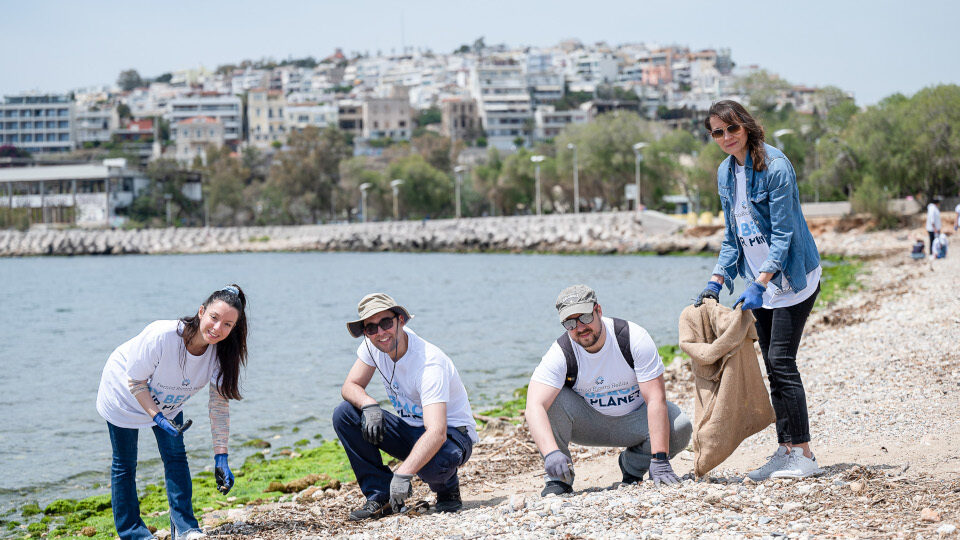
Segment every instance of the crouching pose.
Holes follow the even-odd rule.
[[[618,457],[624,483],[638,483],[646,472],[656,484],[672,484],[679,481],[668,460],[687,446],[691,436],[692,425],[686,415],[674,404],[666,401],[663,376],[664,368],[653,341],[646,331],[636,324],[619,319],[604,318],[594,290],[584,285],[575,285],[561,291],[556,303],[561,323],[566,331],[549,349],[532,375],[527,396],[526,419],[533,438],[544,460],[547,479],[542,495],[570,493],[575,473],[567,444],[573,442],[584,445],[627,447]]]
[[[191,478],[182,434],[192,422],[183,422],[183,406],[195,394],[209,385],[209,411],[213,442],[215,473],[218,490],[226,495],[235,482],[228,463],[229,399],[240,399],[239,383],[240,367],[245,365],[247,324],[245,315],[246,297],[237,285],[229,285],[210,295],[194,315],[175,320],[154,321],[135,337],[113,350],[103,370],[97,398],[97,411],[106,420],[112,446],[111,501],[117,535],[123,540],[155,538],[141,518],[136,483],[138,434],[141,428],[152,428],[163,462],[169,510],[171,537],[175,540],[204,538],[193,511]]]
[[[344,448],[366,501],[364,505],[348,514],[351,520],[375,519],[400,510],[412,492],[411,481],[416,474],[437,494],[437,511],[456,512],[462,508],[457,471],[471,456],[473,444],[478,440],[474,421],[465,388],[453,363],[438,347],[424,340],[406,326],[412,315],[385,293],[375,293],[363,297],[358,306],[359,318],[346,324],[352,337],[366,336],[358,349],[357,358],[342,387],[343,402],[333,412],[333,426]],[[379,374],[396,414],[385,413],[365,389],[375,373]],[[380,449],[403,462],[393,473],[382,463]]]

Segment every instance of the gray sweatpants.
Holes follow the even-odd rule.
[[[649,468],[651,453],[646,403],[636,410],[624,416],[609,416],[601,413],[589,405],[585,399],[567,387],[563,387],[547,412],[557,445],[564,454],[570,456],[568,445],[572,442],[588,446],[627,447],[620,455],[620,465],[633,476],[641,477]],[[686,447],[691,439],[692,423],[676,404],[668,401],[667,406],[670,428],[668,456],[672,458]],[[550,476],[549,480],[561,480]]]

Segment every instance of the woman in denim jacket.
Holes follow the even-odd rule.
[[[724,282],[732,293],[734,280],[738,275],[749,282],[737,301],[744,310],[753,310],[761,349],[769,379],[771,399],[777,418],[776,425],[779,447],[766,464],[747,475],[756,482],[771,477],[800,478],[821,472],[809,447],[810,439],[806,397],[796,362],[796,356],[804,325],[818,294],[821,271],[819,254],[801,211],[796,176],[792,165],[781,151],[764,143],[764,130],[741,104],[726,99],[713,104],[704,125],[719,146],[729,155],[718,168],[718,189],[726,224],[725,235],[713,275],[696,302],[698,306],[707,296],[716,300]]]

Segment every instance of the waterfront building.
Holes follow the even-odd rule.
[[[316,127],[322,130],[331,126],[338,127],[338,106],[332,103],[297,103],[295,104],[287,104],[284,110],[284,127],[287,133],[298,132],[310,126]]]
[[[379,98],[368,98],[364,100],[362,110],[362,136],[366,139],[398,139],[405,140],[409,139],[412,133],[412,112],[406,90],[401,87],[394,87],[391,97]]]
[[[76,139],[77,145],[98,144],[108,142],[119,127],[119,117],[115,107],[105,105],[101,107],[81,108],[76,109],[75,123]]]
[[[176,140],[176,159],[182,163],[191,164],[195,158],[199,157],[202,163],[206,164],[206,155],[208,150],[217,147],[224,146],[227,142],[223,123],[212,117],[199,116],[185,119],[178,123],[178,136]]]
[[[586,124],[589,116],[588,111],[580,109],[564,110],[557,111],[553,105],[541,105],[535,110],[534,117],[534,140],[541,141],[554,138],[558,135],[570,124]]]
[[[339,128],[344,131],[356,137],[363,135],[363,103],[355,99],[342,99],[337,102]]]
[[[249,143],[260,148],[267,148],[275,142],[282,144],[286,143],[286,135],[287,131],[285,125],[284,110],[287,104],[283,93],[279,90],[271,90],[260,88],[249,91],[247,108],[248,114],[249,132],[248,139]]]
[[[22,94],[14,96],[5,96],[5,102],[0,105],[0,145],[11,145],[35,154],[59,153],[70,152],[76,148],[76,140],[74,132],[75,104],[67,95],[45,94]]]
[[[474,66],[471,71],[471,95],[477,100],[479,115],[490,145],[506,150],[514,148],[516,137],[527,139],[532,133],[532,104],[523,70],[523,66],[510,59],[487,59],[481,64]]]
[[[461,140],[472,140],[482,134],[482,129],[476,101],[471,98],[457,96],[445,98],[441,101],[441,134],[455,142]]]

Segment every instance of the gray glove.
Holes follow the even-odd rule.
[[[544,461],[544,466],[545,470],[550,477],[559,479],[568,484],[572,484],[574,477],[574,473],[572,467],[572,460],[558,449],[553,451],[545,456]]]
[[[412,495],[412,488],[411,481],[414,475],[406,474],[394,473],[393,477],[390,484],[390,504],[394,512],[399,512],[402,508],[406,499]]]
[[[667,485],[678,484],[680,480],[673,470],[669,460],[662,461],[654,459],[650,463],[649,472],[651,480],[653,481],[655,486],[659,486],[661,483]]]
[[[363,439],[370,444],[379,445],[383,439],[383,428],[382,426],[383,412],[378,404],[370,404],[362,407],[361,429]]]

